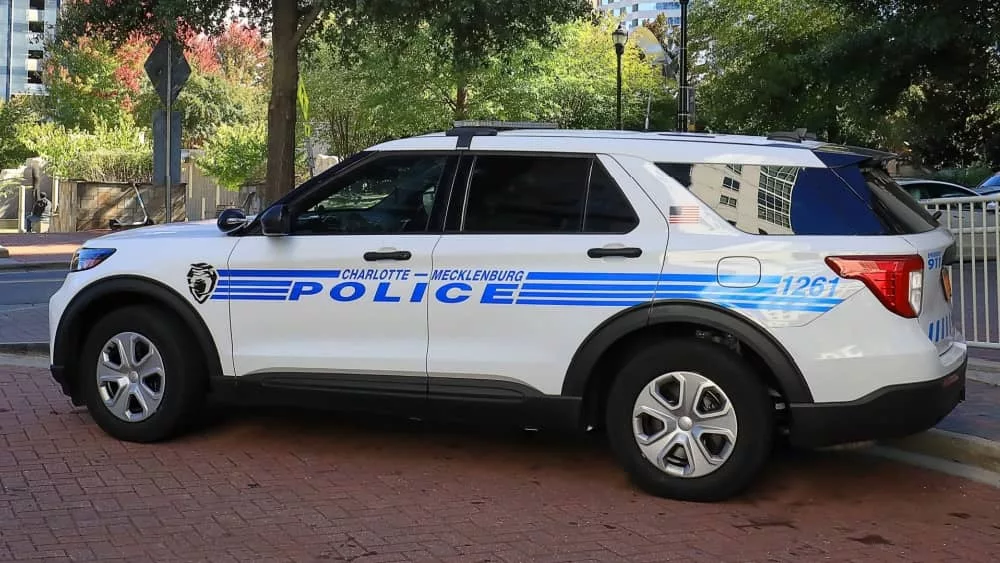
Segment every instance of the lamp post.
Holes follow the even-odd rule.
[[[620,23],[618,27],[612,34],[617,58],[617,122],[619,131],[623,129],[622,110],[622,58],[628,37],[628,34]]]
[[[679,82],[677,127],[679,131],[686,132],[688,129],[689,113],[688,90],[688,83],[687,24],[689,0],[680,0],[681,11],[679,57]]]

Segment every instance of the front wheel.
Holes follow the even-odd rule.
[[[741,492],[754,481],[770,454],[774,430],[773,406],[766,390],[755,373],[742,358],[727,348],[701,340],[684,339],[664,342],[639,352],[618,374],[608,399],[606,424],[612,449],[636,485],[654,495],[679,500],[706,502],[724,500]]]
[[[168,439],[180,433],[200,411],[206,392],[204,364],[196,354],[197,347],[184,326],[175,316],[164,310],[149,306],[131,306],[113,311],[98,321],[90,332],[82,349],[79,381],[89,412],[97,424],[108,434],[123,441],[152,442]]]

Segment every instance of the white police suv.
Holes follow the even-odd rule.
[[[252,219],[230,209],[212,223],[171,224],[121,232],[89,241],[72,260],[72,272],[50,303],[52,374],[75,404],[87,406],[99,427],[118,439],[145,442],[169,438],[188,428],[208,398],[330,407],[415,416],[504,420],[532,428],[603,428],[618,459],[638,486],[658,496],[701,501],[726,499],[753,483],[778,436],[797,446],[816,447],[908,435],[932,427],[964,398],[967,347],[953,326],[948,266],[954,253],[952,236],[883,173],[884,153],[827,144],[785,133],[764,138],[705,134],[586,131],[462,124],[451,131],[389,142],[364,151],[305,183]]]

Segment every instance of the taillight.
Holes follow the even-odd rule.
[[[827,257],[826,262],[840,277],[861,280],[889,310],[903,317],[912,318],[918,317],[921,311],[924,261],[920,255],[909,256],[843,256]]]

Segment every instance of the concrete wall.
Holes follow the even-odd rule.
[[[110,219],[117,219],[123,223],[142,222],[145,217],[139,196],[150,218],[157,224],[164,223],[165,195],[163,188],[142,184],[135,187],[129,184],[105,183],[74,183],[75,231],[109,228]],[[186,200],[186,187],[182,184],[174,187],[172,195],[172,223],[186,220],[185,210]],[[139,194],[137,198],[136,189]]]

